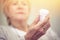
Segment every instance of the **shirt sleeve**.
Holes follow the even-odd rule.
[[[4,33],[1,26],[0,27],[0,40],[6,40]]]

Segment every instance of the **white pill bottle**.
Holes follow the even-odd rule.
[[[49,10],[45,9],[40,9],[39,12],[40,17],[40,21],[43,21],[48,14],[49,14]]]

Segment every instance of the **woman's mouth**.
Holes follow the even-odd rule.
[[[18,14],[24,14],[24,12],[18,12]]]

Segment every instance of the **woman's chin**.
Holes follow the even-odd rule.
[[[10,17],[14,20],[21,21],[25,21],[27,18],[24,16],[13,16],[15,17]]]
[[[16,16],[15,20],[24,21],[26,19],[23,17],[19,17],[17,18]]]

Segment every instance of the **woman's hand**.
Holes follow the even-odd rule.
[[[30,29],[25,36],[25,40],[39,40],[37,39],[44,35],[49,28],[50,26],[49,20],[49,16],[48,16],[43,20],[45,21],[40,22],[42,21],[38,21],[40,20],[38,16],[33,23],[30,27],[32,27]]]

